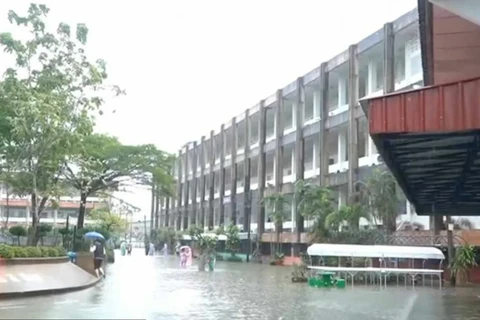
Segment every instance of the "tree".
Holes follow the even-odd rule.
[[[331,193],[329,189],[321,186],[307,183],[301,179],[295,185],[295,201],[297,204],[297,210],[305,217],[314,221],[312,233],[314,241],[324,241],[328,236],[328,228],[326,228],[326,218],[335,211],[335,203],[331,197]]]
[[[9,228],[9,233],[13,236],[17,237],[17,242],[19,246],[20,244],[20,237],[28,235],[27,234],[27,230],[23,226],[17,225],[18,226],[13,226]]]
[[[87,198],[94,194],[116,191],[130,183],[147,183],[148,177],[152,177],[152,171],[155,182],[166,196],[173,194],[173,178],[170,177],[169,172],[172,161],[170,155],[151,145],[134,146],[121,144],[116,138],[110,136],[98,134],[93,134],[83,138],[82,144],[77,153],[66,159],[64,177],[80,194],[80,204],[78,220],[78,228],[83,227],[85,216]]]
[[[341,225],[342,226],[345,222],[351,230],[359,230],[359,225],[360,219],[363,218],[370,220],[370,217],[363,206],[359,204],[353,204],[349,205],[343,206],[339,209],[329,214],[326,218],[326,228],[333,229],[338,231]]]
[[[477,260],[476,256],[475,247],[467,244],[457,248],[455,255],[454,260],[450,262],[450,266],[451,275],[452,279],[456,279],[457,275],[461,275],[465,278],[466,282],[470,282],[469,273],[469,269],[477,266]],[[455,280],[451,283],[455,284]]]
[[[227,238],[226,243],[226,250],[232,254],[234,257],[236,253],[239,249],[240,240],[239,235],[239,228],[233,223],[231,223],[227,229],[225,234]]]
[[[217,236],[213,236],[204,234],[202,229],[195,226],[191,226],[188,231],[189,234],[194,241],[196,241],[199,252],[199,256],[198,267],[199,271],[205,271],[206,262],[208,257],[212,258],[216,252]]]
[[[53,230],[53,226],[49,224],[41,223],[39,226],[39,235],[41,244],[43,247],[43,237],[44,237],[50,232]]]
[[[473,230],[475,227],[474,223],[470,220],[466,218],[459,218],[455,219],[450,219],[452,220],[451,223],[454,224],[454,229],[457,230]],[[445,228],[447,231],[448,227],[445,223]]]
[[[61,173],[66,160],[71,150],[78,148],[84,137],[92,132],[95,112],[101,112],[100,108],[103,103],[103,93],[107,87],[102,84],[107,77],[105,61],[101,60],[91,63],[85,53],[85,45],[87,41],[88,29],[84,24],[78,24],[74,30],[67,24],[61,23],[54,33],[49,31],[44,20],[50,10],[44,5],[31,4],[26,15],[22,17],[13,11],[8,12],[9,22],[27,28],[31,36],[27,41],[18,40],[10,33],[0,33],[0,44],[4,50],[15,58],[15,66],[8,68],[0,85],[1,108],[0,115],[10,115],[0,122],[0,133],[11,129],[10,144],[4,143],[1,152],[15,175],[15,187],[30,195],[30,208],[33,232],[29,240],[30,245],[34,245],[38,242],[40,216],[51,200],[61,194]],[[116,95],[124,93],[117,86],[113,86]]]
[[[399,214],[398,207],[399,209],[400,198],[397,192],[396,181],[390,171],[386,170],[376,169],[366,180],[358,182],[359,191],[357,195],[358,201],[368,210],[376,226],[382,221],[386,231],[396,231],[396,220]]]
[[[287,201],[282,193],[275,193],[268,196],[264,197],[263,202],[267,210],[269,216],[275,225],[276,241],[276,246],[275,251],[279,251],[280,243],[280,235],[282,231],[283,227],[283,223],[285,219],[287,211],[289,207]]]
[[[91,219],[95,221],[96,225],[102,229],[107,231],[110,233],[116,233],[125,231],[127,225],[127,221],[119,215],[105,210],[95,210],[91,212]]]

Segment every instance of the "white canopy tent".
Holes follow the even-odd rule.
[[[392,258],[415,259],[433,259],[444,260],[445,257],[442,251],[437,248],[433,247],[398,246],[368,245],[357,245],[335,244],[313,244],[307,248],[307,254],[311,256],[351,257],[374,258]]]

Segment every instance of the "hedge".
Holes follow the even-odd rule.
[[[5,259],[18,258],[29,258],[52,257],[63,257],[67,255],[66,250],[62,247],[29,247],[11,246],[3,244],[0,244],[0,257]]]

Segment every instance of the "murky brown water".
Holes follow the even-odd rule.
[[[443,290],[424,288],[409,289],[392,287],[381,290],[376,287],[358,287],[341,290],[311,288],[304,284],[292,284],[289,279],[290,270],[286,268],[244,263],[218,263],[214,273],[200,273],[193,267],[188,270],[180,269],[176,258],[145,257],[140,250],[130,257],[117,257],[117,262],[108,269],[108,277],[95,288],[67,294],[0,301],[0,319],[8,319],[128,319],[284,319],[360,320],[389,319],[410,320],[477,319],[480,312],[480,289]]]

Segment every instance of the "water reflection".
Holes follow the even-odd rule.
[[[480,290],[473,288],[441,291],[430,288],[416,288],[392,287],[382,290],[377,287],[357,287],[343,290],[310,288],[305,284],[292,284],[289,279],[290,269],[256,264],[232,263],[219,263],[214,273],[199,273],[195,267],[186,270],[178,268],[178,261],[161,257],[145,257],[139,252],[129,257],[118,257],[116,263],[107,270],[107,278],[94,288],[79,292],[55,296],[19,299],[0,302],[0,318],[26,318],[35,319],[46,318],[105,319],[109,318],[185,319],[338,319],[358,320],[393,319],[405,320],[477,319],[480,312],[479,300]]]

